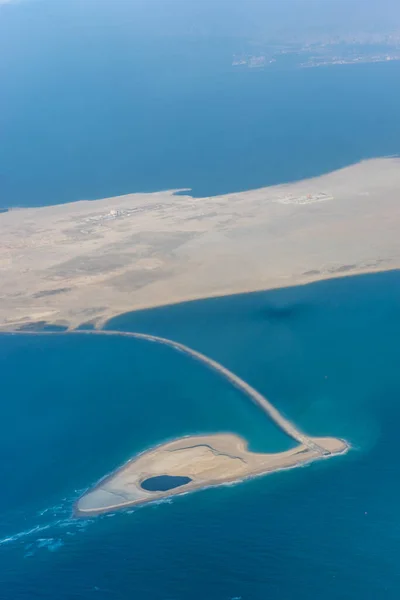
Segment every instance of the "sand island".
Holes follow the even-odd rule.
[[[370,160],[314,179],[237,193],[205,198],[192,198],[189,193],[175,196],[172,191],[125,196],[37,208],[16,209],[0,214],[0,330],[12,330],[42,321],[74,328],[85,322],[93,322],[98,328],[115,315],[134,310],[202,298],[302,284],[324,278],[400,267],[400,158]]]
[[[267,454],[248,452],[244,439],[232,434],[219,434],[204,436],[194,436],[175,440],[139,455],[113,474],[105,478],[79,499],[75,506],[74,512],[77,517],[92,516],[150,502],[182,493],[230,482],[239,481],[245,478],[298,466],[319,459],[344,453],[348,448],[346,442],[335,438],[310,438],[318,449],[312,449],[304,445],[300,445],[293,449],[275,454]]]

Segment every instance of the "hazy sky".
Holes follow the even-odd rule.
[[[400,0],[395,0],[136,0],[125,4],[136,5],[137,13],[144,16],[149,25],[164,21],[176,25],[215,29],[216,25],[219,29],[235,33],[258,31],[291,28],[305,28],[317,26],[328,29],[333,27],[345,30],[349,28],[373,28],[381,26],[387,27],[400,26]]]
[[[83,19],[89,17],[97,20],[109,19],[110,25],[128,26],[136,33],[151,35],[196,35],[262,37],[278,33],[299,34],[310,31],[335,32],[386,30],[400,29],[400,0],[50,0],[0,0],[4,5],[1,12],[12,10],[13,2],[25,7],[29,4],[37,10],[54,10],[55,16],[64,9],[71,16],[71,4],[79,17]]]
[[[188,34],[242,36],[261,36],[281,32],[305,32],[317,29],[322,32],[341,31],[387,30],[400,28],[400,0],[79,0],[81,6],[96,7],[96,11],[124,15],[134,27],[150,33]]]
[[[392,31],[400,32],[400,0],[9,0],[0,0],[0,72],[14,68],[13,59],[20,60],[21,64],[41,51],[44,56],[37,57],[38,64],[43,65],[48,55],[65,54],[78,50],[82,54],[97,50],[106,53],[108,48],[120,45],[122,56],[124,44],[131,49],[136,41],[139,53],[146,53],[148,46],[153,53],[158,49],[163,58],[172,46],[171,54],[179,49],[182,57],[190,56],[193,39],[204,45],[217,40],[219,45],[215,52],[235,53],[243,50],[248,42],[290,41],[301,39],[317,40],[326,35],[356,34],[366,32],[386,33]]]

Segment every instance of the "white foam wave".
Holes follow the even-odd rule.
[[[53,552],[57,550],[64,545],[64,543],[61,539],[49,538],[41,538],[36,541],[37,548],[46,548],[51,552]]]
[[[167,498],[163,498],[149,502],[149,505],[154,506],[160,505],[163,504],[172,504],[173,500],[171,497],[165,497]]]
[[[32,528],[25,530],[19,532],[6,537],[0,539],[0,545],[6,544],[20,540],[21,538],[28,537],[36,533],[47,530],[53,526],[58,523],[49,523],[51,524],[39,525]]]
[[[50,537],[48,538],[38,538],[35,542],[27,544],[25,547],[25,551],[24,558],[29,558],[35,555],[38,551],[45,550],[51,552],[55,552],[61,548],[64,544],[64,540],[57,538]]]
[[[65,535],[72,536],[85,530],[91,521],[87,519],[77,521],[71,517],[71,499],[65,499],[62,504],[57,505],[40,510],[36,514],[40,521],[40,517],[47,516],[53,517],[53,520],[49,520],[44,523],[40,522],[29,528],[6,536],[0,539],[0,546],[9,544],[25,542],[29,539],[34,540],[25,546],[25,557],[30,556],[34,553],[34,549],[46,547],[49,551],[53,552],[59,549],[64,543],[62,539],[58,536],[50,537],[43,537],[43,532],[51,530],[61,532]]]

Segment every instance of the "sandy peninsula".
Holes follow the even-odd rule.
[[[98,327],[111,317],[127,311],[193,299],[300,284],[341,275],[400,267],[400,158],[387,158],[367,161],[314,179],[234,194],[194,199],[189,195],[174,195],[173,191],[148,194],[132,194],[120,197],[30,209],[13,210],[0,214],[0,329],[9,330],[43,321],[73,328],[84,322],[94,322]]]
[[[246,478],[299,466],[315,460],[345,453],[349,447],[344,441],[334,438],[311,438],[317,447],[324,449],[324,455],[302,444],[285,452],[269,454],[248,452],[245,440],[233,434],[217,434],[215,435],[186,437],[164,444],[137,456],[111,475],[102,480],[78,500],[74,508],[74,516],[83,517],[92,516],[150,502],[186,492],[190,492],[203,488],[241,480]],[[184,478],[189,481],[171,489],[149,491],[143,487],[148,481],[165,476],[169,478]]]

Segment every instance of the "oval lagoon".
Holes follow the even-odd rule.
[[[190,477],[180,476],[161,475],[148,478],[141,483],[141,487],[145,490],[150,491],[167,491],[186,484],[192,481]]]

